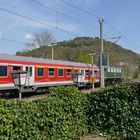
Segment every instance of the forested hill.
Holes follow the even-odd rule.
[[[88,54],[93,53],[96,51],[96,54],[94,54],[94,62],[96,65],[99,58],[100,46],[100,42],[99,38],[79,37],[77,37],[72,40],[57,42],[57,45],[54,46],[54,59],[65,60],[80,62],[87,63],[91,63],[91,56]],[[118,66],[122,65],[124,68],[126,73],[124,74],[127,76],[131,78],[134,76],[137,66],[137,64],[140,64],[140,55],[135,53],[120,46],[109,41],[105,41],[104,39],[104,55],[106,58],[109,64],[110,65],[114,66]],[[42,47],[29,51],[17,52],[16,55],[24,56],[41,57],[46,58],[50,58],[51,60],[52,54],[52,47],[50,46],[42,46]]]

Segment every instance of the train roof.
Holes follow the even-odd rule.
[[[81,66],[88,67],[86,66],[91,67],[92,67],[92,64],[88,64],[84,63],[76,62],[61,60],[54,60],[42,58],[29,57],[21,56],[10,55],[0,54],[0,60],[11,60],[21,62],[19,61],[26,62],[34,62],[39,63],[54,64],[66,65],[73,66]],[[94,64],[93,65],[94,68],[98,68],[98,66]]]
[[[108,68],[115,68],[113,69],[118,68],[122,69],[122,67],[118,66],[112,66],[108,65],[103,67]]]

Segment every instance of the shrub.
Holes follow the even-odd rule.
[[[66,87],[53,88],[50,90],[51,94],[47,97],[41,100],[31,101],[5,100],[0,100],[0,139],[5,140],[25,139],[38,140],[69,140],[78,138],[87,133],[87,132],[92,133],[100,134],[110,136],[114,138],[121,139],[129,139],[134,140],[140,138],[140,85],[135,83],[135,84],[118,85],[94,92],[90,94],[86,95],[77,90],[73,88],[64,88]]]
[[[51,97],[48,99],[52,101],[47,102],[51,104],[48,105],[48,112],[50,117],[51,115],[51,118],[54,118],[53,123],[51,127],[51,129],[54,129],[55,128],[55,131],[51,131],[53,133],[52,135],[56,134],[55,135],[60,138],[63,137],[63,139],[66,137],[71,138],[75,138],[80,136],[87,132],[87,124],[86,126],[87,121],[86,112],[87,100],[86,96],[74,88],[70,88],[61,87],[57,88],[53,88],[51,91]],[[56,117],[57,115],[57,119]]]
[[[140,117],[139,119],[140,113],[140,104],[138,96],[139,96],[138,92],[135,92],[139,90],[134,90],[131,86],[127,85],[117,85],[113,87],[112,87],[102,90],[92,93],[88,96],[89,102],[89,109],[88,113],[89,119],[89,124],[90,132],[94,132],[98,133],[100,132],[104,134],[105,135],[111,135],[112,137],[116,137],[122,139],[136,139],[140,134]]]
[[[82,94],[78,91],[72,88],[67,88],[62,87],[51,90],[52,94],[51,94],[46,98],[42,100],[32,101],[18,101],[0,100],[0,107],[1,105],[0,112],[1,115],[0,120],[0,139],[8,139],[12,140],[19,139],[33,139],[38,140],[42,139],[49,140],[65,140],[76,138],[82,135],[87,132],[86,124],[86,120],[87,120],[85,111],[86,107],[86,96]]]

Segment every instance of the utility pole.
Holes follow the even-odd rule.
[[[100,26],[100,44],[101,42],[100,46],[101,44],[100,55],[100,87],[103,88],[104,88],[104,68],[102,60],[103,62],[103,54],[104,50],[103,46],[104,48],[103,43],[103,19],[101,20],[99,20]]]
[[[94,75],[93,64],[93,53],[92,55],[92,78],[93,80]],[[92,90],[94,91],[94,82],[92,79]]]
[[[54,60],[54,46],[58,45],[56,43],[52,43],[52,44],[47,45],[51,47],[51,59]]]
[[[94,61],[94,56],[96,53],[95,52],[93,53],[88,54],[91,56],[92,60],[91,65],[92,63],[92,75],[91,76],[92,78],[93,80],[94,75],[94,66],[93,59]],[[92,80],[92,90],[94,91],[95,88],[94,81]]]
[[[54,58],[54,49],[53,45],[51,46],[52,52],[52,61]]]

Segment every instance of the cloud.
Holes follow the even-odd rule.
[[[34,35],[32,34],[26,33],[24,36],[24,38],[30,40],[34,39]]]

